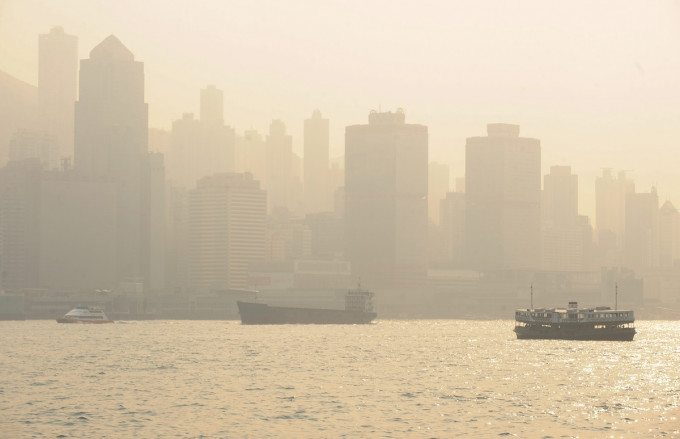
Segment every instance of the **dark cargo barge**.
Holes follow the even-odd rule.
[[[373,321],[378,315],[373,310],[372,297],[374,293],[358,289],[350,291],[345,296],[345,309],[327,309],[292,307],[272,306],[262,303],[237,301],[242,324],[252,325],[273,324],[367,324]]]

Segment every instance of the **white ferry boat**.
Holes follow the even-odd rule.
[[[539,308],[519,309],[515,311],[515,326],[514,331],[519,339],[550,339],[632,341],[636,332],[634,325],[634,312],[630,310],[619,310],[604,306],[592,308],[578,308],[577,302],[569,302],[568,308]]]
[[[102,310],[94,308],[82,306],[80,306],[71,310],[62,317],[56,319],[58,323],[84,323],[93,324],[114,323],[114,321],[109,319]]]

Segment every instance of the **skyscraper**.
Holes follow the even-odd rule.
[[[450,189],[450,182],[449,167],[445,164],[434,162],[429,163],[428,180],[428,213],[430,222],[436,224],[440,224],[440,204],[446,197]]]
[[[472,269],[485,270],[540,269],[540,237],[541,159],[540,140],[519,137],[519,125],[499,124],[487,124],[487,137],[471,137],[466,140],[466,259]]]
[[[74,104],[77,98],[78,41],[76,37],[65,33],[61,27],[55,27],[47,34],[40,34],[39,39],[39,69],[38,86],[40,121],[40,128],[55,136],[59,145],[56,156],[49,167],[58,167],[60,157],[72,157],[74,145]]]
[[[644,274],[649,269],[658,267],[659,261],[659,208],[656,188],[652,188],[649,193],[632,193],[627,195],[625,209],[624,258],[624,265],[639,274]]]
[[[542,268],[551,271],[587,271],[591,262],[592,232],[587,217],[578,217],[578,175],[572,174],[570,166],[551,166],[549,174],[544,176],[544,185],[542,203]]]
[[[248,270],[250,262],[265,258],[266,208],[266,194],[259,186],[259,182],[253,179],[251,174],[233,174],[223,173],[202,178],[189,195],[189,287],[200,292],[228,288],[246,288],[248,283]]]
[[[332,210],[333,200],[330,190],[329,173],[329,120],[322,118],[319,110],[315,110],[311,118],[304,121],[304,187],[305,213],[327,212]]]
[[[90,52],[90,58],[81,60],[79,100],[75,107],[75,170],[81,174],[94,179],[107,179],[115,183],[117,204],[116,233],[116,277],[119,281],[132,279],[149,281],[150,256],[156,253],[149,250],[151,219],[150,195],[151,186],[147,146],[148,138],[148,110],[144,98],[144,72],[143,63],[134,60],[134,55],[113,35],[108,37]],[[155,188],[156,193],[165,192]]]
[[[628,195],[635,192],[635,187],[634,182],[626,177],[625,171],[620,171],[616,177],[613,176],[612,169],[603,169],[602,176],[596,179],[596,225],[598,232],[598,238],[607,233],[614,235],[618,246],[621,246],[625,227],[626,207],[626,200]]]
[[[268,196],[268,209],[270,210],[283,207],[292,210],[293,206],[293,166],[292,137],[286,134],[286,125],[280,120],[273,120],[270,125],[269,135],[266,138],[266,153],[267,165],[266,188]]]
[[[428,234],[427,219],[428,170],[428,131],[426,126],[405,123],[405,114],[401,109],[394,113],[390,112],[380,113],[371,111],[368,125],[355,125],[346,127],[345,141],[346,197],[345,215],[347,250],[347,255],[352,265],[352,273],[370,288],[406,288],[423,285],[426,280],[428,254],[427,249]]]
[[[223,94],[222,90],[217,89],[214,85],[210,85],[200,91],[200,121],[205,124],[220,125],[224,124],[223,113]]]

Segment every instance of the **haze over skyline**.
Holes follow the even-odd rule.
[[[594,178],[602,167],[629,170],[641,192],[656,184],[660,199],[680,200],[680,184],[674,159],[680,143],[680,7],[679,1],[547,4],[538,1],[506,2],[489,0],[463,6],[434,2],[416,4],[387,2],[324,4],[308,1],[288,2],[186,3],[64,0],[57,3],[41,0],[0,1],[0,69],[31,84],[37,85],[37,36],[56,24],[79,39],[79,59],[87,58],[92,47],[113,33],[145,64],[146,88],[150,126],[167,129],[186,112],[198,114],[199,90],[212,83],[224,91],[225,122],[241,132],[252,127],[264,134],[272,118],[285,121],[296,152],[302,152],[302,122],[316,107],[330,120],[331,156],[343,155],[345,126],[364,122],[368,109],[405,107],[410,122],[429,126],[430,160],[450,164],[453,177],[463,177],[465,138],[483,134],[487,122],[513,123],[522,126],[522,136],[541,139],[543,174],[553,165],[571,165],[580,180],[582,211],[593,219]]]

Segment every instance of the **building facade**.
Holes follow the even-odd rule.
[[[468,137],[466,144],[466,240],[466,261],[471,268],[483,271],[504,270],[531,270],[541,268],[541,154],[540,141],[536,139],[519,137],[519,125],[501,124],[487,124],[487,137]]]
[[[396,112],[370,112],[368,125],[347,126],[345,134],[345,229],[347,257],[351,263],[353,275],[369,288],[392,288],[396,289],[416,287],[425,284],[428,258],[427,242],[428,238],[427,200],[428,190],[428,131],[426,126],[405,123],[405,114],[401,109]]]
[[[251,174],[223,173],[205,177],[198,182],[197,187],[189,193],[188,280],[190,290],[203,292],[229,288],[234,289],[243,289],[248,287],[248,269],[251,262],[264,259],[265,253],[266,219],[266,192],[260,188],[258,181],[253,179]]]
[[[78,37],[66,34],[61,27],[53,27],[49,33],[39,35],[39,57],[38,90],[40,121],[40,129],[48,132],[55,137],[58,146],[48,167],[53,168],[60,166],[60,158],[73,157],[74,139],[74,104],[77,98],[78,68]]]

